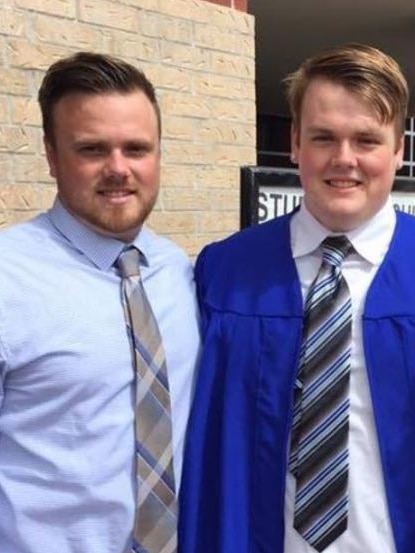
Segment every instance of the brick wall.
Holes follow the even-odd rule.
[[[37,90],[45,69],[55,60],[78,49],[102,51],[117,55],[141,67],[156,86],[163,116],[163,153],[162,188],[156,209],[149,222],[157,231],[167,234],[195,255],[205,243],[221,237],[237,229],[239,224],[239,166],[255,163],[254,33],[252,16],[232,8],[199,0],[0,0],[0,175],[0,227],[25,219],[50,206],[55,194],[55,187],[48,174],[43,152],[39,112],[36,100]]]
[[[230,7],[236,9],[246,12],[248,7],[248,0],[206,0],[223,6],[225,6]]]

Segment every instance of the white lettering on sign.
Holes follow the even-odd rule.
[[[276,217],[290,212],[300,204],[303,193],[301,188],[287,187],[267,187],[259,187],[258,206],[258,222],[261,223]]]
[[[268,186],[260,186],[258,198],[258,222],[261,223],[276,217],[290,212],[300,204],[303,193],[301,188],[294,187]],[[402,211],[415,216],[415,193],[396,191],[391,193],[393,205],[396,210]]]

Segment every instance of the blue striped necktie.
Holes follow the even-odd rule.
[[[130,247],[121,253],[116,262],[122,277],[122,293],[126,322],[132,348],[136,375],[136,416],[135,420],[136,438],[137,496],[137,505],[132,547],[131,551],[135,553],[177,553],[177,507],[173,467],[171,415],[170,398],[165,358],[159,329],[143,287],[139,269],[140,252],[135,247]]]
[[[294,411],[289,469],[296,479],[296,491],[294,517],[294,527],[314,549],[321,552],[346,530],[348,510],[348,455],[350,362],[352,309],[349,291],[341,270],[342,261],[354,249],[345,236],[327,237],[322,243],[323,261],[317,276],[310,288],[305,304],[304,331],[294,402]]]

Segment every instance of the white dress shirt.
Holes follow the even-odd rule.
[[[392,203],[390,199],[376,216],[357,229],[346,233],[356,252],[347,257],[342,266],[342,271],[350,291],[353,311],[352,326],[350,393],[349,473],[349,495],[348,528],[344,533],[325,549],[323,553],[396,553],[388,512],[372,403],[363,348],[361,320],[367,291],[387,251],[394,230],[396,219]],[[302,201],[301,208],[291,219],[291,247],[298,271],[304,302],[309,288],[319,269],[322,257],[320,244],[330,233],[310,213]],[[284,553],[315,553],[314,549],[307,543],[293,527],[295,492],[295,478],[287,471],[285,507],[285,538]]]

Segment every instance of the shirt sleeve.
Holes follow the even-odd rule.
[[[0,417],[1,415],[1,410],[5,395],[5,389],[6,369],[8,364],[7,361],[7,357],[6,348],[4,342],[4,334],[2,324],[0,324]]]

